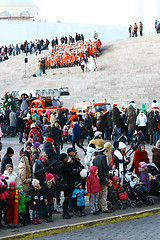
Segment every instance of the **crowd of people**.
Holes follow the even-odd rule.
[[[86,216],[85,205],[85,197],[89,197],[90,214],[97,215],[101,212],[104,213],[109,213],[113,212],[113,206],[116,202],[121,208],[126,207],[130,197],[128,190],[129,185],[139,196],[142,203],[153,204],[152,199],[148,197],[152,188],[160,188],[157,175],[149,174],[149,160],[147,151],[145,149],[145,143],[148,139],[148,135],[147,130],[150,126],[155,146],[152,150],[153,154],[153,162],[158,170],[160,169],[160,142],[159,138],[160,120],[158,103],[155,99],[152,104],[152,109],[148,114],[144,104],[137,110],[134,102],[132,101],[127,108],[122,108],[120,111],[115,103],[113,106],[113,110],[106,113],[101,108],[98,113],[72,112],[68,115],[60,109],[58,113],[53,113],[43,112],[40,117],[35,110],[32,116],[29,112],[24,118],[23,112],[12,111],[7,115],[0,115],[1,126],[8,119],[10,129],[13,137],[19,132],[19,142],[24,144],[19,154],[19,175],[14,170],[15,166],[12,158],[14,154],[14,148],[8,147],[1,161],[0,188],[0,228],[4,227],[2,220],[3,215],[4,222],[10,227],[14,226],[15,213],[14,209],[15,205],[15,190],[18,189],[18,194],[19,202],[17,211],[19,224],[26,225],[31,222],[35,225],[42,223],[41,219],[45,219],[48,222],[52,222],[54,214],[58,212],[55,206],[62,207],[62,215],[63,219],[69,219],[73,216],[70,212],[79,217]],[[129,170],[130,157],[126,153],[126,145],[121,139],[128,133],[128,144],[131,144],[131,149],[134,153],[134,160]],[[82,162],[76,149],[75,145],[84,151],[85,161],[85,166]],[[127,169],[131,172],[135,171],[136,175],[131,175],[129,183],[125,189],[127,175],[124,175]],[[67,152],[63,152],[63,145],[69,142],[73,145],[67,148]],[[85,139],[89,142],[86,150],[83,144]],[[117,128],[118,135],[114,135],[111,130]],[[114,144],[112,145],[111,138],[113,138]],[[25,138],[25,142],[21,141]],[[64,194],[62,198],[62,191]]]
[[[129,35],[130,39],[132,37],[137,37],[138,35],[138,28],[139,30],[139,36],[143,36],[143,26],[142,22],[139,22],[139,28],[137,24],[138,23],[134,23],[133,27],[131,24],[129,27]]]

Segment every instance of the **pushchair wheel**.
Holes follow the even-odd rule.
[[[119,209],[122,210],[125,208],[123,204],[121,204],[120,206],[119,204]]]
[[[136,203],[135,202],[131,202],[130,205],[133,209],[134,208],[136,207]]]
[[[108,210],[114,210],[114,208],[111,202],[107,202]]]
[[[147,203],[150,207],[151,206],[154,204],[154,200],[150,198],[148,200],[147,198]]]
[[[142,201],[138,201],[137,204],[138,207],[143,207],[143,202]]]

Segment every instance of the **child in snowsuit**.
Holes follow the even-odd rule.
[[[10,182],[8,191],[9,197],[8,203],[6,208],[7,216],[7,223],[9,224],[13,224],[14,220],[14,214],[15,198],[15,189],[16,185],[15,187],[15,182],[11,181],[13,182]]]
[[[2,221],[2,210],[4,214],[4,221],[7,223],[6,205],[9,198],[9,195],[7,191],[7,184],[6,179],[8,179],[8,177],[5,177],[0,175],[0,228],[3,228],[4,226],[1,221]]]
[[[50,173],[45,173],[46,177],[46,181],[44,182],[42,190],[45,204],[47,207],[47,217],[46,221],[49,222],[53,222],[52,215],[54,208],[54,203],[56,195],[55,182],[54,175]]]
[[[85,203],[84,196],[86,195],[86,191],[85,193],[84,189],[82,189],[82,184],[78,182],[75,183],[75,188],[72,194],[73,201],[74,199],[76,200],[77,208],[77,216],[82,217],[80,216],[84,216],[86,215],[84,211],[85,207]]]
[[[113,188],[116,189],[116,190],[118,194],[119,199],[122,200],[126,201],[127,199],[127,193],[124,189],[123,186],[121,186],[120,182],[121,184],[121,178],[119,177],[114,176],[112,179],[113,181]]]
[[[90,169],[90,174],[87,179],[87,190],[88,194],[90,194],[89,202],[90,204],[90,212],[91,214],[95,214],[98,215],[99,213],[98,202],[101,189],[101,187],[98,175],[98,168],[95,166],[91,166]]]
[[[132,176],[131,179],[130,185],[134,190],[135,188],[135,192],[136,190],[139,194],[143,195],[141,194],[144,194],[148,193],[147,187],[143,184],[143,182],[138,181],[135,176]]]
[[[113,186],[113,181],[110,179],[108,179],[108,197],[110,201],[114,204],[115,203],[119,200],[118,195],[116,190]]]
[[[32,209],[32,222],[34,225],[38,224],[42,224],[41,223],[39,219],[40,203],[41,198],[42,200],[42,193],[40,184],[39,180],[35,179],[33,179],[32,182],[32,187],[31,185],[29,193],[31,197],[30,206],[31,211]]]
[[[24,227],[27,223],[26,212],[26,207],[25,203],[28,201],[30,201],[30,196],[27,196],[25,192],[24,194],[23,186],[19,185],[18,184],[17,188],[19,191],[19,196],[18,211],[18,221],[24,225]]]
[[[65,124],[62,130],[63,132],[63,143],[67,143],[68,139],[68,128]]]
[[[148,191],[150,191],[150,185],[148,171],[147,169],[148,165],[146,162],[141,162],[139,163],[140,167],[138,168],[139,172],[139,175],[141,180],[144,184],[145,185],[146,185]]]

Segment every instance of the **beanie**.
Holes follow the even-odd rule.
[[[105,150],[105,148],[101,147],[99,147],[97,151],[100,152],[104,152]]]
[[[15,182],[13,180],[11,183],[10,181],[9,187],[14,187],[15,189]]]
[[[18,190],[22,189],[23,191],[23,186],[22,185],[18,185],[17,188]]]
[[[46,177],[47,182],[48,181],[52,179],[53,178],[54,178],[53,174],[45,172],[47,173],[45,173]]]
[[[84,169],[80,171],[80,174],[81,178],[86,178],[87,176],[87,171],[88,170]]]
[[[32,180],[32,185],[35,186],[40,183],[39,180],[35,179]]]
[[[139,164],[141,168],[144,168],[148,166],[149,165],[145,162],[140,162]]]
[[[46,138],[46,141],[53,143],[55,141],[51,138]]]
[[[113,107],[117,107],[117,104],[113,104]]]
[[[40,143],[38,142],[34,142],[33,144],[33,148],[37,149],[40,145]]]
[[[7,154],[13,154],[14,152],[14,150],[10,147],[8,147],[7,150]]]
[[[121,149],[126,148],[126,146],[123,142],[119,142],[119,144],[118,148]]]
[[[79,182],[75,182],[75,188],[79,188],[82,184]]]

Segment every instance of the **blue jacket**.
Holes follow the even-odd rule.
[[[74,124],[73,129],[72,141],[73,140],[80,140],[81,138],[81,129],[79,124],[78,123]]]
[[[86,191],[85,193],[84,189],[75,188],[75,189],[72,194],[72,198],[77,198],[77,205],[78,207],[85,206],[84,194],[86,194]]]

